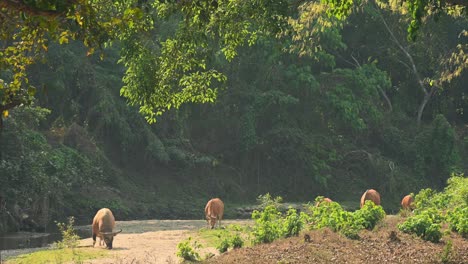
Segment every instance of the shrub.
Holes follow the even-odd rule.
[[[57,226],[62,236],[62,240],[58,242],[55,243],[56,247],[61,249],[64,248],[76,248],[78,245],[80,237],[76,234],[76,230],[74,228],[74,217],[72,216],[68,218],[68,222],[67,224],[63,223],[56,223]]]
[[[439,241],[442,236],[441,227],[440,223],[443,218],[437,210],[433,208],[429,208],[429,209],[417,215],[410,217],[403,223],[398,225],[398,228],[402,231],[406,233],[413,233],[421,237],[422,239],[433,242],[435,243]]]
[[[265,243],[269,243],[273,241],[281,236],[281,224],[280,220],[281,218],[281,214],[274,205],[267,205],[264,210],[260,212],[256,210],[252,213],[252,217],[255,221],[255,225],[254,225],[252,233],[254,237],[252,243],[255,244]]]
[[[298,214],[296,210],[292,208],[290,208],[287,212],[286,216],[282,222],[282,227],[281,234],[284,238],[285,237],[297,236],[299,233],[303,228],[305,222],[304,217],[305,219],[304,213]]]
[[[195,240],[192,244],[191,241],[191,237],[188,238],[188,239],[182,242],[177,245],[178,250],[176,254],[177,256],[189,261],[198,261],[200,260],[200,256],[198,252],[196,251],[202,246],[196,241]]]
[[[222,253],[226,252],[229,248],[230,247],[232,246],[232,248],[240,248],[243,246],[244,242],[238,233],[230,238],[226,238],[222,240],[218,246],[216,247],[219,252]]]
[[[452,177],[447,180],[448,185],[445,190],[445,192],[449,193],[451,196],[451,204],[454,205],[468,206],[468,178],[466,177],[462,174],[453,174],[450,176]]]
[[[236,234],[231,240],[232,247],[235,248],[240,248],[244,245],[244,241],[243,240],[239,235],[240,234]]]
[[[268,193],[264,194],[266,195],[260,195],[257,197],[257,201],[260,205],[263,209],[264,208],[271,205],[272,206],[276,207],[277,209],[282,201],[282,197],[278,196],[277,197],[273,197]]]
[[[221,243],[215,248],[221,253],[223,253],[227,251],[230,246],[229,240],[226,237],[225,239],[221,241]]]
[[[441,228],[441,223],[445,221],[449,224],[451,230],[457,232],[466,238],[468,234],[468,179],[462,174],[457,174],[453,173],[447,181],[448,185],[443,192],[438,193],[430,189],[424,189],[419,192],[415,199],[416,206],[415,215],[407,219],[403,224],[399,225],[400,230],[409,233],[414,233],[426,240],[434,242],[439,241],[442,235]]]
[[[451,230],[457,232],[461,235],[466,238],[468,238],[468,207],[464,207],[458,206],[460,207],[457,207],[452,210],[448,211],[447,216],[447,220],[449,224]]]
[[[313,229],[317,229],[326,227],[330,228],[333,232],[338,232],[351,239],[358,239],[359,237],[358,233],[363,227],[360,221],[355,221],[355,217],[353,213],[344,210],[341,205],[335,202],[329,203],[324,203],[317,207],[313,206],[308,209],[311,211],[310,222],[311,223],[310,227]],[[319,201],[320,196],[316,200],[316,202]]]
[[[365,228],[369,230],[372,230],[379,221],[385,218],[385,213],[382,207],[380,206],[375,205],[373,202],[369,200],[365,202],[364,206],[360,209],[354,212],[354,219]]]

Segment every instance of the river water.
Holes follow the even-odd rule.
[[[0,250],[22,249],[27,248],[32,248],[45,247],[49,245],[62,239],[60,232],[57,230],[52,230],[46,233],[24,232],[20,232],[8,233],[0,235]],[[79,226],[75,228],[80,238],[86,238],[91,236],[91,226]]]

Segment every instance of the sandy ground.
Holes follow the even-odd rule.
[[[113,248],[110,252],[109,257],[102,259],[97,259],[90,261],[85,261],[84,263],[102,264],[119,263],[131,263],[135,264],[146,263],[179,263],[181,259],[176,256],[177,244],[194,234],[194,231],[206,226],[206,221],[200,220],[144,220],[142,221],[124,221],[116,222],[116,230],[122,229],[123,231],[114,238]],[[248,220],[224,220],[221,225],[240,224],[251,222]],[[199,251],[201,257],[208,253],[219,254],[215,248],[204,248]],[[81,240],[80,246],[85,247],[92,247],[92,238]],[[97,242],[94,250],[107,250],[99,248]]]
[[[113,248],[105,259],[97,259],[85,261],[82,263],[103,264],[120,264],[163,263],[180,263],[181,259],[176,256],[177,244],[184,240],[190,236],[194,236],[196,231],[203,227],[206,227],[206,221],[202,220],[136,220],[132,221],[116,221],[116,230],[122,229],[122,232],[114,238]],[[77,226],[76,229],[89,230],[89,237],[80,241],[79,248],[86,248],[90,250],[106,250],[104,246],[99,247],[99,237],[97,240],[96,246],[92,249],[91,226]],[[2,251],[3,258],[10,256],[15,256],[45,249],[43,248],[28,248],[30,249],[10,250]],[[222,225],[251,223],[251,220],[223,220]],[[203,248],[198,251],[202,257],[208,253],[219,254],[215,248]]]
[[[188,230],[169,230],[165,231],[147,232],[139,234],[120,234],[114,238],[114,247],[109,253],[109,257],[102,259],[97,259],[90,261],[86,261],[83,263],[101,263],[99,264],[121,263],[179,263],[179,261],[175,254],[177,249],[177,244],[188,237],[190,233]],[[92,238],[81,240],[81,246],[91,247],[92,243]],[[99,248],[96,243],[96,248],[92,250],[107,250],[103,248]]]

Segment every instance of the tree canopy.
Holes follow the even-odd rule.
[[[129,104],[139,106],[140,112],[151,122],[168,109],[177,108],[188,102],[200,103],[213,102],[226,79],[225,74],[213,67],[213,61],[219,59],[231,60],[236,56],[238,47],[247,44],[251,45],[263,36],[279,36],[293,41],[292,51],[324,59],[328,53],[320,46],[321,41],[333,41],[335,46],[327,45],[328,49],[342,48],[338,32],[351,12],[368,1],[340,0],[306,1],[268,0],[245,1],[241,0],[195,0],[152,1],[142,0],[69,0],[65,1],[47,0],[5,0],[0,2],[0,70],[0,112],[7,116],[8,110],[17,105],[30,103],[37,89],[29,84],[27,68],[42,58],[50,42],[68,43],[72,39],[82,41],[88,48],[87,56],[97,51],[103,56],[103,48],[117,42],[121,45],[121,62],[126,68],[121,95],[128,99]],[[381,7],[393,9],[397,12],[408,13],[410,17],[408,24],[408,38],[414,41],[422,24],[431,16],[437,18],[442,13],[457,16],[467,16],[467,2],[459,0],[379,0],[375,2]],[[451,65],[441,80],[456,77],[468,65],[466,54],[467,42],[461,44],[445,58]],[[174,27],[163,32],[160,27],[169,21],[173,21]],[[431,95],[427,88],[423,88],[426,94]],[[459,33],[466,38],[466,31]]]

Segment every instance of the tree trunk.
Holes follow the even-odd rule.
[[[417,122],[418,128],[421,122],[423,113],[426,106],[435,90],[435,86],[434,85],[428,93],[425,93],[423,100],[420,105],[418,109],[417,118]]]
[[[432,95],[435,90],[435,86],[432,86],[430,90],[426,89],[423,79],[419,74],[415,61],[410,53],[398,40],[380,12],[379,13],[380,17],[384,25],[391,37],[393,41],[407,57],[416,80],[420,88],[424,95],[423,101],[419,106],[417,116],[417,125],[419,126],[421,122],[423,112]],[[378,12],[378,7],[376,7],[376,8]]]

